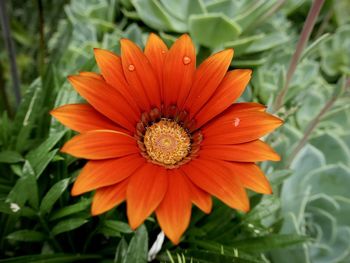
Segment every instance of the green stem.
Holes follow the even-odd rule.
[[[285,100],[285,97],[288,91],[290,82],[294,74],[301,55],[309,39],[317,18],[322,7],[324,3],[324,0],[314,0],[311,8],[310,9],[303,28],[298,42],[297,46],[290,63],[287,73],[285,82],[283,87],[280,91],[276,98],[274,108],[274,112],[278,111],[283,105]]]

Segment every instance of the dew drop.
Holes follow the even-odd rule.
[[[183,58],[183,62],[185,65],[189,65],[187,64],[191,63],[191,58],[187,56],[184,56]]]
[[[234,126],[237,127],[240,123],[240,119],[239,118],[235,118],[234,121]]]
[[[135,66],[132,64],[131,63],[128,67],[129,72],[130,71],[134,71],[135,70]]]
[[[162,50],[161,53],[164,54],[167,52],[164,50]]]

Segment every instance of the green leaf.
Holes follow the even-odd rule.
[[[53,235],[57,235],[61,233],[67,232],[75,229],[83,225],[89,221],[83,218],[71,218],[69,219],[68,219],[61,221],[53,227],[52,232]]]
[[[128,245],[124,238],[122,238],[119,243],[117,247],[115,256],[114,261],[114,263],[122,263],[127,253]]]
[[[244,263],[260,263],[261,261],[243,259],[237,256],[230,256],[226,255],[216,252],[209,251],[196,249],[187,249],[180,252],[174,252],[170,254],[172,258],[169,257],[169,254],[164,253],[156,257],[161,262],[172,262],[170,263],[179,262],[183,262],[204,263],[221,263],[225,262]],[[177,257],[177,261],[174,260],[175,257]],[[179,258],[182,260],[185,259],[185,261],[180,261]],[[238,253],[239,256],[239,252]]]
[[[137,12],[140,16],[143,22],[152,28],[162,31],[168,31],[183,32],[187,31],[187,24],[178,19],[168,14],[159,1],[155,0],[144,1],[142,0],[132,0],[132,4],[133,4]]]
[[[345,142],[338,136],[332,133],[325,133],[311,139],[310,143],[325,153],[326,160],[328,164],[335,164],[341,162],[345,164],[349,164],[350,162],[350,151]]]
[[[111,220],[104,220],[102,224],[103,226],[109,228],[114,231],[122,233],[127,233],[125,234],[131,233],[133,232],[127,223],[121,221]]]
[[[233,41],[240,35],[241,31],[240,26],[222,14],[218,14],[212,13],[213,14],[195,15],[190,16],[189,21],[189,32],[196,42],[205,46],[213,48],[223,46],[227,42]]]
[[[21,263],[25,262],[36,263],[61,263],[74,262],[78,261],[83,262],[91,260],[96,260],[93,262],[97,262],[102,257],[99,255],[91,255],[87,254],[85,255],[75,254],[77,255],[71,254],[60,254],[56,253],[56,254],[49,255],[51,254],[45,255],[33,255],[14,257],[7,259],[0,259],[0,263]]]
[[[52,150],[52,149],[63,136],[64,135],[66,131],[63,131],[52,135],[44,141],[40,146],[35,149],[30,151],[26,156],[26,159],[29,161],[33,168],[37,177],[38,178],[53,158],[57,152],[57,150]]]
[[[345,197],[350,199],[350,193],[348,189],[350,182],[350,169],[342,164],[338,164],[336,165],[327,165],[327,166],[312,170],[313,171],[309,173],[302,179],[301,184],[305,186],[310,185],[312,194],[324,193],[330,196],[334,196],[334,197],[338,196]]]
[[[202,3],[201,0],[186,0],[176,1],[160,0],[165,10],[171,15],[182,21],[187,22],[189,16],[193,14],[201,14],[206,12],[205,7]]]
[[[79,202],[75,204],[68,206],[62,208],[57,211],[53,212],[51,218],[50,216],[50,220],[55,220],[83,211],[91,204],[91,199],[84,199]]]
[[[288,34],[287,36],[285,32],[274,32],[276,33],[271,33],[264,36],[264,38],[259,39],[251,44],[245,51],[245,54],[261,52],[273,48],[289,41],[289,39]]]
[[[46,238],[46,236],[42,233],[37,231],[31,230],[19,230],[8,235],[7,238],[8,239],[17,241],[34,242],[40,242],[45,240]]]
[[[3,151],[1,152],[0,153],[0,163],[15,163],[20,162],[24,160],[22,156],[17,152],[13,151]]]
[[[294,234],[286,235],[271,234],[271,235],[266,236],[249,238],[242,240],[235,241],[230,243],[230,245],[240,250],[243,250],[249,252],[264,252],[272,250],[278,248],[286,247],[297,244],[302,243],[308,240],[307,237]]]
[[[33,208],[37,208],[39,203],[38,191],[38,187],[35,175],[33,170],[28,161],[26,161],[23,166],[22,173],[22,177],[17,180],[15,185],[10,192],[7,197],[7,201],[9,202],[18,204],[21,208],[28,201]]]
[[[70,179],[68,178],[60,181],[53,185],[51,188],[44,197],[41,203],[40,207],[40,211],[42,214],[49,213],[51,210],[56,201],[59,199],[62,194],[67,188],[69,184]]]
[[[148,235],[146,227],[142,224],[137,230],[135,233],[134,237],[131,239],[126,255],[123,260],[122,263],[136,262],[141,263],[146,263],[147,261],[148,245]]]

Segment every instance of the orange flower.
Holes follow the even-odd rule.
[[[238,69],[227,72],[233,56],[233,49],[222,51],[211,56],[196,69],[196,57],[194,45],[188,35],[181,36],[169,49],[158,36],[151,33],[144,52],[130,40],[121,39],[121,57],[111,52],[95,48],[95,55],[101,74],[86,72],[68,78],[71,83],[79,94],[87,100],[88,104],[75,104],[65,105],[52,111],[52,115],[68,127],[80,133],[64,145],[61,151],[79,158],[84,158],[89,160],[74,184],[71,195],[79,195],[96,189],[92,205],[92,214],[97,215],[106,212],[126,200],[127,204],[127,215],[131,228],[136,229],[154,210],[160,226],[170,240],[177,245],[190,222],[192,202],[206,213],[210,213],[212,206],[211,194],[231,207],[243,211],[249,211],[249,201],[244,187],[260,193],[271,194],[271,188],[264,174],[254,162],[268,160],[277,161],[281,158],[269,146],[258,139],[282,124],[281,120],[265,112],[265,106],[255,103],[234,103],[244,90],[251,77],[251,69]]]

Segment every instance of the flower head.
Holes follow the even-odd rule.
[[[65,144],[61,151],[77,157],[89,160],[75,182],[72,191],[72,195],[79,195],[95,189],[92,206],[92,214],[97,215],[106,212],[126,200],[129,224],[134,230],[155,211],[159,224],[168,238],[175,244],[179,242],[190,221],[192,203],[208,214],[211,210],[212,204],[211,195],[215,196],[230,207],[243,211],[249,211],[249,203],[245,187],[260,193],[271,194],[271,188],[266,178],[255,162],[267,160],[278,161],[279,157],[269,146],[258,139],[282,124],[281,120],[265,112],[265,106],[255,103],[234,103],[244,90],[251,77],[251,70],[238,69],[227,72],[233,56],[233,49],[222,51],[211,56],[196,69],[196,58],[194,45],[188,35],[181,36],[169,49],[158,36],[151,34],[146,45],[144,52],[130,40],[121,39],[121,56],[102,49],[95,49],[95,55],[101,74],[85,72],[69,77],[69,81],[80,95],[86,99],[87,103],[64,105],[52,111],[52,115],[68,127],[80,133]]]

